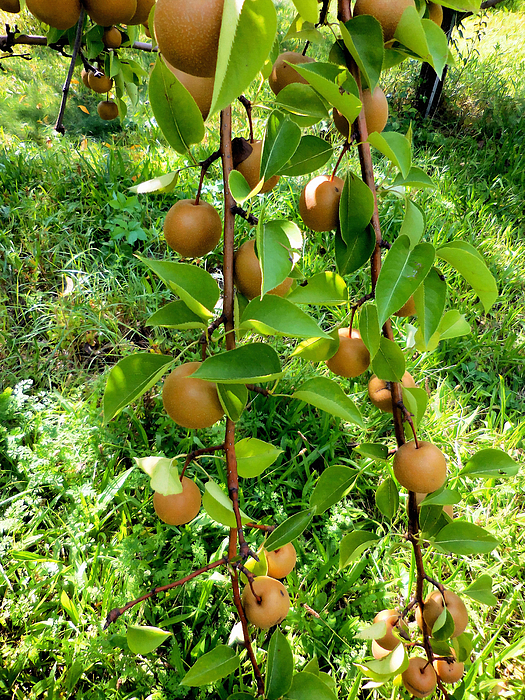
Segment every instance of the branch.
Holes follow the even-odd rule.
[[[247,221],[250,225],[255,226],[258,224],[258,218],[252,214],[247,212],[239,206],[235,205],[232,208],[232,213],[239,216]]]
[[[62,91],[62,99],[57,121],[54,130],[63,135],[65,131],[62,121],[64,116],[69,91],[78,53],[80,49],[85,12],[84,8],[81,7],[80,15],[78,20],[76,36],[68,72]]]
[[[223,444],[216,446],[208,448],[200,448],[193,451],[187,455],[180,477],[181,483],[185,473],[185,472],[190,463],[197,458],[204,455],[213,454],[217,451],[224,449],[224,442]]]
[[[234,570],[231,575],[234,599],[234,602],[239,615],[243,631],[244,641],[245,647],[248,652],[256,680],[258,696],[263,695],[264,691],[264,684],[261,672],[258,666],[254,652],[251,643],[248,628],[248,624],[242,605],[239,587],[238,576],[238,571]]]

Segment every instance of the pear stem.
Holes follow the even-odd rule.
[[[334,169],[331,176],[330,180],[332,183],[337,173],[337,171],[345,154],[348,150],[350,145],[348,141],[346,141],[344,145],[337,161]]]

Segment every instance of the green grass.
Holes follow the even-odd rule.
[[[154,516],[148,479],[133,467],[132,457],[156,453],[172,455],[222,441],[220,425],[196,435],[178,428],[163,414],[158,386],[107,426],[102,426],[101,401],[107,371],[121,357],[141,349],[175,354],[196,338],[192,332],[178,334],[145,327],[147,317],[171,297],[133,255],[166,256],[162,235],[163,216],[176,198],[194,193],[194,170],[183,171],[173,194],[130,197],[129,185],[180,167],[184,161],[166,147],[144,102],[123,124],[101,124],[94,115],[97,101],[78,81],[73,86],[63,139],[53,133],[67,59],[32,48],[33,61],[9,58],[0,77],[0,480],[3,487],[0,502],[0,698],[128,699],[225,698],[250,677],[239,673],[213,689],[194,690],[179,685],[180,678],[200,654],[227,640],[234,622],[227,579],[215,573],[135,608],[106,632],[101,630],[106,612],[152,587],[177,578],[219,556],[228,534],[202,513],[189,527],[163,527]],[[483,572],[493,576],[496,608],[468,602],[475,649],[464,698],[486,698],[497,678],[506,683],[506,697],[525,698],[523,536],[524,474],[507,481],[468,481],[456,475],[469,456],[483,447],[501,447],[520,460],[524,447],[524,328],[523,159],[525,147],[522,28],[525,12],[515,11],[491,11],[483,40],[474,42],[476,19],[469,20],[456,67],[448,72],[445,105],[431,123],[414,121],[415,160],[435,178],[437,191],[417,196],[427,216],[427,239],[435,244],[458,239],[478,245],[498,280],[501,296],[489,315],[483,314],[473,292],[450,272],[450,308],[458,308],[472,325],[472,335],[442,343],[434,353],[409,356],[408,369],[432,394],[421,432],[449,456],[451,479],[463,495],[456,514],[490,529],[503,543],[492,555],[466,559],[432,554],[432,572],[459,592]],[[367,433],[285,398],[255,397],[239,425],[239,434],[273,441],[284,453],[264,477],[241,484],[242,507],[256,519],[275,523],[304,508],[324,467],[344,463],[361,470],[350,496],[319,519],[298,543],[298,568],[288,577],[294,605],[284,627],[292,643],[298,668],[315,655],[340,686],[340,698],[357,697],[350,691],[359,673],[353,663],[369,652],[356,633],[380,608],[402,604],[409,594],[414,570],[402,534],[406,522],[402,503],[391,528],[374,505],[377,482],[390,474],[382,464],[360,458],[351,446],[360,441],[394,443],[389,419],[368,406],[364,380],[344,380],[344,391],[354,394],[367,420]],[[393,127],[404,132],[415,115],[410,107],[416,68],[404,65],[388,77]],[[340,573],[336,570],[341,536],[356,527],[385,534],[378,548]],[[126,623],[157,624],[175,633],[156,653],[136,658],[124,642]],[[299,184],[283,179],[267,201],[268,213],[299,221],[296,203]],[[333,248],[328,234],[309,234],[303,262],[307,273],[319,272]],[[385,236],[393,238],[401,226],[402,202],[380,191]],[[289,378],[278,387],[284,395],[317,370],[301,360],[290,360]],[[191,469],[201,488],[209,476],[224,478],[223,462],[206,457]],[[207,199],[220,206],[221,192],[215,167],[204,185]],[[368,272],[362,271],[348,279],[354,299],[367,291]],[[217,147],[217,122],[195,154],[199,159]],[[370,698],[406,696],[396,689],[372,691]],[[318,317],[327,326],[345,317],[340,310]],[[235,133],[247,135],[242,111],[236,110]],[[216,251],[206,259],[207,270],[221,265]],[[262,135],[264,111],[256,110],[256,134]],[[287,356],[293,344],[284,339],[277,346]],[[265,634],[260,634],[258,654],[264,660]],[[386,162],[377,161],[379,179],[386,173]],[[395,321],[401,336],[406,333],[406,320]],[[239,239],[247,234],[248,226],[239,224]]]

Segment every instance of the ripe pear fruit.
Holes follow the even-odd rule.
[[[206,119],[209,113],[211,105],[214,87],[214,78],[205,78],[194,76],[179,70],[170,64],[164,59],[166,65],[169,69],[184,86],[192,96],[200,110],[204,120]]]
[[[216,209],[210,204],[200,199],[197,206],[194,199],[187,199],[176,202],[167,213],[164,223],[164,235],[168,246],[184,257],[200,257],[208,253],[215,248],[221,238],[222,228],[222,221]]]
[[[295,548],[292,543],[290,543],[270,552],[265,552],[267,563],[267,575],[277,579],[281,579],[287,576],[292,571],[295,566],[297,557]]]
[[[428,2],[427,7],[429,15],[429,19],[436,23],[440,28],[443,21],[443,10],[442,6],[436,3],[432,2]]]
[[[368,382],[368,393],[370,400],[374,406],[384,412],[393,413],[392,406],[392,397],[386,381],[380,379],[374,374]],[[409,388],[416,388],[416,385],[411,374],[407,370],[404,374],[401,382],[404,387]]]
[[[413,316],[417,313],[413,296],[411,296],[405,304],[397,311],[393,314],[397,317],[406,317]]]
[[[250,585],[246,585],[242,594],[242,602],[245,614],[249,622],[261,629],[267,629],[283,621],[288,614],[290,603],[288,592],[282,583],[274,578],[267,576],[259,576],[254,579],[253,586],[254,592],[261,599],[259,603],[253,594]]]
[[[82,0],[90,19],[97,24],[104,27],[108,27],[119,24],[127,24],[133,17],[137,9],[137,0],[111,0],[111,2],[107,0]]]
[[[193,429],[201,429],[210,427],[224,416],[224,412],[218,397],[216,384],[188,376],[197,370],[201,362],[190,362],[178,366],[167,377],[164,382],[162,395],[164,408],[173,421],[183,427]]]
[[[122,40],[122,35],[118,28],[112,26],[104,30],[103,37],[103,42],[105,47],[111,49],[117,49],[121,46]]]
[[[215,73],[224,0],[157,0],[155,12],[155,31],[159,50],[170,64],[190,75],[202,77],[213,77]]]
[[[374,618],[373,622],[376,623],[383,621],[386,623],[387,629],[386,634],[382,637],[375,640],[380,647],[390,651],[396,648],[400,644],[400,639],[393,634],[393,629],[396,628],[401,629],[406,632],[408,632],[408,628],[402,619],[398,610],[388,609],[379,612]]]
[[[442,487],[446,481],[447,469],[445,457],[439,448],[431,443],[419,440],[419,449],[416,449],[415,442],[411,441],[399,447],[394,457],[393,464],[394,474],[399,483],[409,491],[430,493]]]
[[[331,231],[337,227],[339,220],[339,203],[344,184],[343,180],[336,176],[332,177],[325,175],[321,175],[312,179],[301,192],[299,203],[299,213],[305,225],[312,230],[319,232]]]
[[[434,668],[438,677],[445,683],[450,683],[450,684],[458,682],[462,677],[464,673],[464,664],[455,660],[438,659],[433,662]]]
[[[326,361],[328,368],[337,375],[343,377],[351,378],[359,376],[368,369],[370,362],[370,354],[363,341],[358,330],[352,329],[351,334],[349,328],[338,328],[339,342],[339,346],[337,351],[333,357]]]
[[[95,92],[101,94],[106,93],[110,91],[113,85],[113,80],[105,75],[98,77],[91,71],[88,74],[88,84],[91,89]]]
[[[261,295],[262,275],[260,263],[255,253],[255,241],[252,239],[244,242],[236,252],[234,258],[234,280],[237,288],[246,298],[251,299]],[[266,293],[284,297],[293,283],[293,279],[288,277],[276,287]]]
[[[405,688],[414,696],[418,698],[424,698],[430,695],[434,690],[437,684],[437,677],[433,667],[426,658],[418,657],[414,657],[410,659],[408,668],[402,674],[402,681]]]
[[[407,7],[415,7],[414,0],[357,0],[354,9],[354,16],[366,14],[374,16],[378,20],[382,27],[385,42],[389,42],[394,38],[394,34],[398,23],[403,13]]]
[[[0,10],[11,13],[19,13],[21,9],[19,0],[0,0]]]
[[[194,519],[199,512],[201,505],[201,495],[198,486],[191,480],[184,476],[182,479],[182,485],[183,491],[179,494],[165,495],[155,492],[153,498],[153,503],[156,514],[163,522],[170,525],[179,526],[187,523]]]
[[[460,597],[451,591],[445,589],[445,603],[448,611],[452,617],[454,622],[454,631],[451,637],[453,638],[462,634],[466,629],[468,622],[468,613],[465,605]],[[431,631],[439,615],[444,611],[443,597],[440,592],[436,590],[428,596],[424,603],[423,614],[426,623]],[[416,621],[420,629],[422,629],[421,613],[419,607],[416,609]]]
[[[132,25],[147,24],[149,17],[150,12],[152,8],[155,3],[155,0],[137,0],[137,7],[135,13],[131,19],[127,24]]]
[[[252,151],[248,157],[237,165],[236,169],[244,176],[252,191],[260,181],[260,168],[262,152],[262,140],[257,140],[250,143]],[[275,175],[264,183],[259,194],[267,193],[275,187],[279,180],[279,176]]]
[[[26,0],[27,8],[34,16],[42,22],[54,28],[61,30],[65,30],[74,26],[78,21],[80,14],[80,0],[55,0],[51,2],[48,0]]]
[[[299,53],[288,51],[278,56],[273,65],[272,71],[268,79],[270,88],[276,96],[285,86],[294,83],[298,83],[307,84],[307,80],[302,77],[292,66],[287,63],[298,64],[308,63],[315,61],[311,57],[305,56]]]
[[[391,653],[389,649],[385,649],[378,644],[376,640],[372,640],[371,650],[373,656],[376,660],[380,660],[384,658]]]
[[[81,78],[85,86],[89,88],[89,83],[88,81],[89,73],[84,67],[81,72]]]
[[[375,132],[381,133],[384,129],[388,120],[388,101],[382,89],[377,85],[373,92],[368,89],[363,90],[362,95],[363,106],[368,134]],[[339,132],[348,139],[350,129],[348,121],[338,110],[334,108],[333,113],[333,117],[334,123]]]
[[[116,103],[110,100],[106,101],[101,101],[97,107],[97,111],[101,119],[108,121],[116,119],[119,115],[118,107]]]

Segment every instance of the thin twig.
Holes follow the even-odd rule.
[[[252,646],[248,629],[248,623],[242,605],[239,587],[238,574],[238,570],[233,570],[231,575],[234,601],[241,623],[243,631],[244,643],[250,659],[255,677],[257,686],[257,693],[259,697],[264,694],[264,682]]]
[[[251,384],[246,384],[246,388],[250,391],[260,394],[267,397],[271,396],[271,392],[267,389]]]
[[[82,6],[80,13],[74,45],[67,77],[62,89],[62,99],[55,129],[59,133],[64,134],[65,130],[62,122],[64,115],[69,91],[78,53],[80,49],[85,12],[84,8]]]
[[[246,220],[250,225],[255,226],[258,224],[258,218],[254,215],[245,211],[244,209],[236,205],[232,206],[232,213]]]
[[[200,448],[193,451],[187,455],[185,461],[180,477],[180,481],[182,482],[186,470],[190,463],[197,458],[201,456],[209,454],[213,454],[218,451],[224,449],[224,443],[217,446],[205,448]]]
[[[244,106],[246,111],[249,124],[250,143],[254,143],[254,136],[252,116],[252,105],[251,101],[247,99],[244,95],[238,96],[238,101]]]

